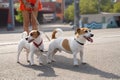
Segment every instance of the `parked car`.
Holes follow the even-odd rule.
[[[54,20],[54,15],[52,14],[43,14],[43,18],[45,23],[49,22],[53,22]]]

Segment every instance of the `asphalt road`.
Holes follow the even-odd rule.
[[[17,49],[17,44],[20,39],[21,35],[20,33],[4,33],[0,34],[0,80],[120,80],[120,28],[115,28],[117,29],[106,29],[92,30],[95,36],[94,37],[94,42],[92,43],[87,42],[84,49],[84,62],[88,63],[85,65],[81,65],[78,67],[74,67],[73,64],[72,55],[64,52],[59,53],[59,52],[55,55],[56,62],[51,64],[46,64],[45,56],[43,56],[44,65],[39,65],[38,62],[35,56],[35,66],[30,66],[26,61],[25,56],[25,52],[23,51],[20,57],[20,60],[21,64],[16,63]],[[73,36],[74,32],[72,31],[65,31],[63,36],[66,37],[70,36],[71,37]],[[49,42],[45,37],[43,34],[43,36],[46,50],[48,48]],[[49,36],[51,36],[51,32],[47,32],[45,33]],[[79,54],[78,57],[79,59]]]

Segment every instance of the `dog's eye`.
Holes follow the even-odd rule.
[[[85,32],[86,33],[88,33],[87,29]]]
[[[31,36],[33,36],[32,32],[30,35]]]
[[[91,32],[91,30],[88,31]]]

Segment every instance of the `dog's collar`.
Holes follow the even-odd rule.
[[[83,45],[85,44],[78,41],[74,38],[74,39],[78,44]]]
[[[39,45],[40,47],[41,45],[43,42],[43,41],[42,39],[41,42],[38,44],[34,42],[33,43],[38,49]]]

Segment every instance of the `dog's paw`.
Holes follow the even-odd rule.
[[[36,66],[34,65],[36,64],[32,63],[29,62],[30,67],[31,66]]]
[[[88,63],[82,62],[82,65],[86,65]]]
[[[74,62],[74,66],[79,66],[78,62],[76,62],[78,61]]]
[[[74,67],[79,67],[79,65],[74,65]]]
[[[17,63],[20,63],[18,60]]]
[[[32,66],[37,66],[34,64],[29,64]]]
[[[28,63],[31,63],[29,62],[31,61],[27,60]]]
[[[52,62],[56,62],[55,58],[53,61],[52,59]]]
[[[43,63],[39,63],[39,65],[43,65]]]
[[[53,62],[47,62],[47,64],[51,64]]]
[[[52,61],[48,59],[47,62],[47,64],[51,64],[52,62]]]

